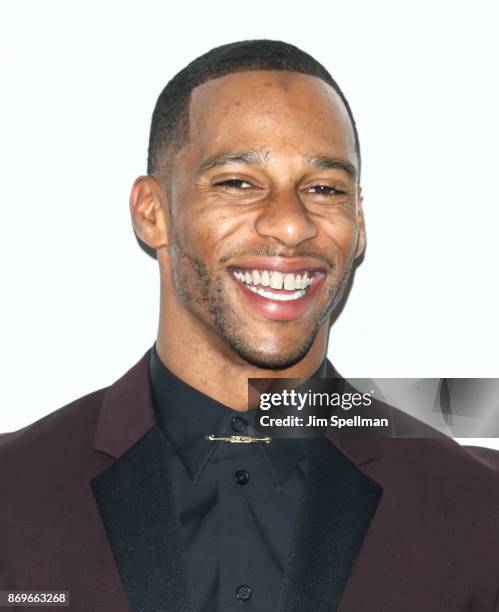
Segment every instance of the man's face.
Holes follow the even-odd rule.
[[[169,276],[178,300],[216,343],[257,367],[274,369],[290,367],[305,355],[341,297],[355,257],[362,248],[359,239],[363,231],[359,192],[355,175],[358,165],[352,128],[345,109],[337,94],[318,78],[284,71],[253,71],[233,74],[209,81],[191,92],[189,140],[175,157],[169,183]]]

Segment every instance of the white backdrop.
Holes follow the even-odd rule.
[[[0,148],[2,176],[0,365],[1,387],[0,431],[14,430],[93,390],[111,383],[135,362],[155,340],[159,297],[156,263],[138,250],[128,217],[128,194],[134,176],[145,172],[149,120],[157,96],[170,77],[192,59],[216,45],[244,38],[279,38],[298,45],[325,64],[349,98],[359,127],[363,159],[363,186],[369,245],[346,307],[332,330],[329,355],[341,373],[349,377],[499,377],[497,313],[499,309],[496,243],[499,218],[496,178],[499,94],[496,61],[499,45],[496,33],[497,11],[493,2],[458,2],[336,1],[292,3],[252,0],[246,3],[214,0],[209,3],[13,1],[0,4],[1,135]]]

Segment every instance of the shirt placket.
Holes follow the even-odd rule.
[[[218,475],[220,552],[219,581],[219,610],[226,612],[254,609],[254,569],[248,546],[248,527],[252,522],[245,496],[251,495],[251,468],[258,448],[252,444],[234,444],[222,442],[219,449]],[[231,435],[226,429],[224,435]]]

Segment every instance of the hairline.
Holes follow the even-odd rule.
[[[344,110],[353,135],[354,141],[355,154],[357,159],[357,172],[356,183],[360,184],[360,159],[358,147],[358,139],[357,130],[346,103],[341,94],[336,90],[334,86],[321,76],[294,69],[278,68],[267,68],[259,66],[254,68],[248,67],[240,70],[236,70],[225,73],[212,76],[199,83],[188,92],[186,103],[186,109],[182,114],[180,122],[182,130],[182,138],[180,140],[175,139],[164,147],[164,151],[157,157],[162,159],[161,168],[154,170],[151,174],[156,177],[165,179],[165,185],[168,190],[167,180],[173,168],[174,161],[176,156],[184,147],[190,141],[189,137],[191,124],[190,119],[192,95],[198,88],[208,83],[225,77],[252,72],[282,72],[295,74],[316,79],[327,85],[342,105]]]

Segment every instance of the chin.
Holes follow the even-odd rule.
[[[209,311],[212,325],[218,336],[224,340],[229,349],[245,362],[254,367],[264,370],[285,370],[295,365],[305,357],[310,349],[321,327],[321,319],[322,309],[315,309],[305,317],[292,321],[262,320],[262,316],[254,318],[246,308],[241,308],[239,299],[232,301],[230,291],[224,291],[222,287],[217,296],[230,296],[229,298],[214,300]]]
[[[285,370],[293,366],[303,359],[304,355],[300,354],[296,355],[266,355],[261,353],[251,354],[239,352],[239,356],[252,366],[264,370]]]
[[[294,346],[285,348],[280,346],[276,343],[270,349],[268,340],[263,344],[258,345],[245,338],[231,336],[230,338],[226,338],[232,348],[237,354],[241,358],[249,364],[260,369],[271,370],[285,370],[295,365],[303,359],[310,349],[317,334],[315,331],[300,343]]]

